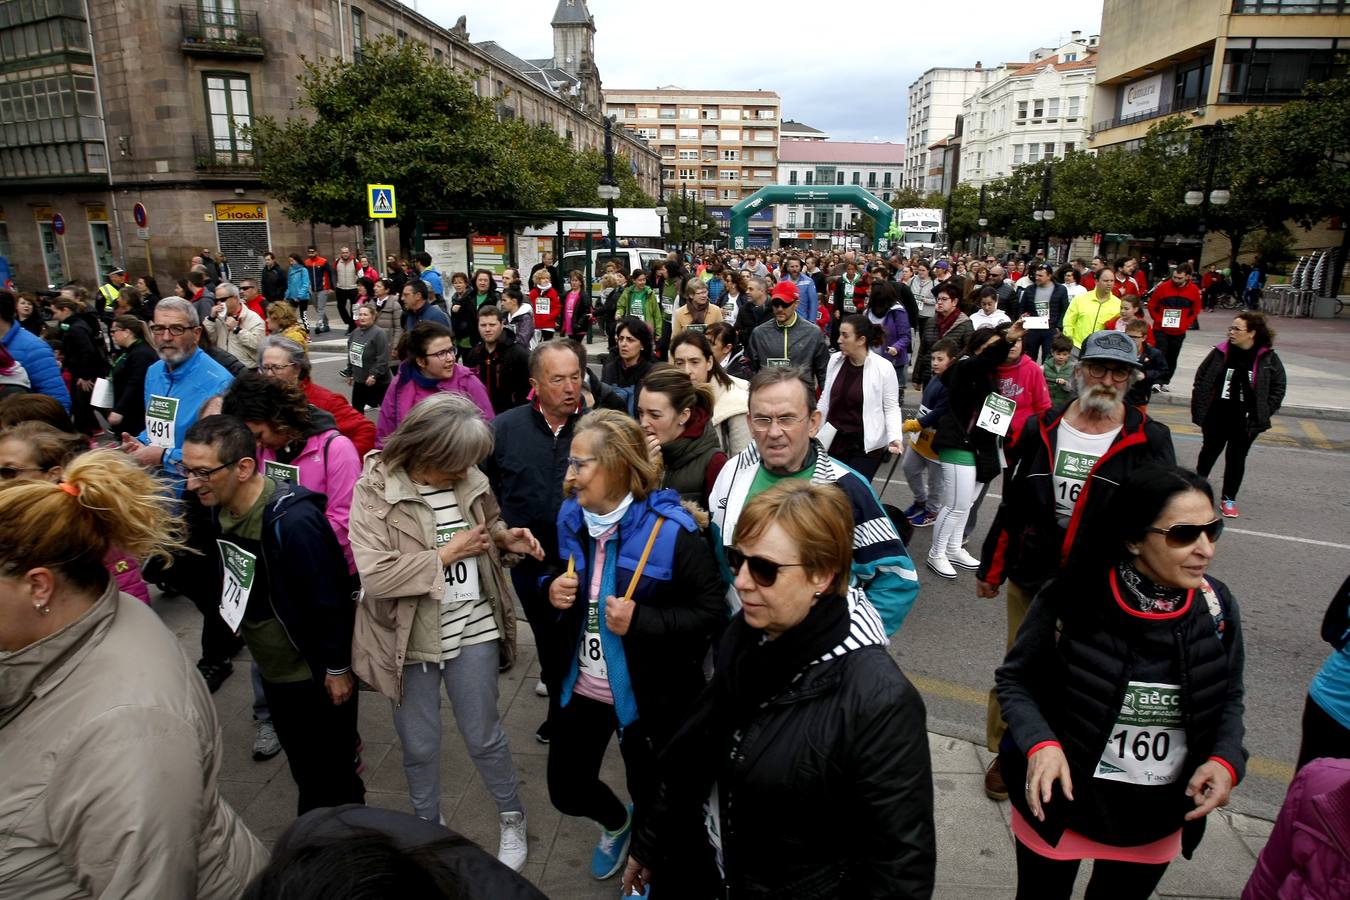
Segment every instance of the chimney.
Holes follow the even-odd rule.
[[[1082,34],[1081,30],[1072,30],[1071,33],[1071,40],[1076,42],[1080,40]]]
[[[982,63],[981,61],[977,61],[974,67],[976,71],[982,70]]]

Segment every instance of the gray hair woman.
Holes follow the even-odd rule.
[[[498,858],[518,872],[526,861],[526,826],[514,765],[498,712],[498,665],[514,657],[516,598],[504,567],[516,553],[543,558],[543,549],[527,528],[507,528],[486,478],[476,465],[493,450],[493,432],[475,403],[457,394],[437,394],[414,407],[378,453],[370,454],[354,490],[349,536],[365,591],[357,610],[353,641],[353,670],[391,701],[414,813],[432,822],[440,820],[440,687],[442,682],[467,749],[499,811],[501,836]]]

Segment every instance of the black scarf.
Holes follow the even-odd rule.
[[[1116,568],[1120,583],[1126,588],[1122,593],[1122,599],[1140,612],[1162,614],[1175,612],[1183,605],[1189,592],[1187,589],[1159,585],[1141,573],[1131,563],[1122,563]]]

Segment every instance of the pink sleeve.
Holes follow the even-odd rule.
[[[120,591],[137,598],[147,605],[151,603],[148,588],[142,577],[138,561],[114,547],[105,559],[105,566],[116,579]]]
[[[375,449],[381,449],[386,439],[395,430],[397,422],[395,421],[399,384],[396,379],[388,388],[380,406],[376,428]]]
[[[350,511],[354,487],[360,475],[362,463],[354,445],[348,438],[339,435],[332,440],[327,449],[327,470],[325,474],[326,516],[336,535],[348,563],[349,571],[355,572],[354,560],[349,538]]]

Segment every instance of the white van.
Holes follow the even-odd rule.
[[[637,268],[648,272],[653,262],[664,262],[667,257],[666,251],[654,248],[619,248],[616,252],[601,248],[592,250],[592,278],[591,291],[593,300],[598,300],[601,289],[600,279],[603,274],[606,263],[612,259],[617,261],[622,272],[627,277]],[[568,271],[577,270],[585,273],[585,251],[578,250],[565,253],[558,265],[559,274],[566,284]]]

